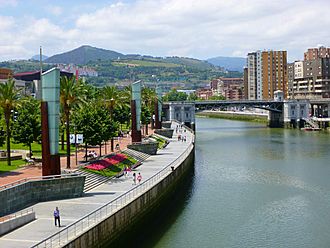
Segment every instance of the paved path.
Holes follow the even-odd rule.
[[[30,177],[37,177],[42,175],[41,163],[37,163],[39,164],[25,166],[22,168],[16,170],[3,173],[0,174],[0,186],[11,183],[18,180]],[[129,143],[131,145],[131,136],[127,136],[119,140],[115,138],[114,144],[114,148],[118,143],[121,149],[125,149]],[[110,141],[108,140],[106,148],[104,145],[102,148],[102,155],[111,153]],[[78,160],[78,164],[84,161],[85,150],[83,148],[77,155]],[[67,165],[67,160],[65,156],[60,157],[61,169],[66,169]],[[78,167],[76,164],[75,154],[73,153],[70,158],[71,164],[71,168],[74,169]],[[99,146],[94,148],[90,148],[87,150],[94,151],[99,155]],[[153,130],[149,127],[148,135],[152,134]]]
[[[54,226],[53,211],[56,206],[58,206],[61,214],[61,225],[65,227],[124,193],[136,186],[133,183],[132,175],[127,178],[123,177],[110,181],[109,183],[103,184],[85,194],[84,197],[62,200],[45,202],[39,203],[33,206],[38,219],[0,238],[0,247],[4,247],[8,248],[13,247],[17,248],[22,247],[29,247],[35,244],[60,230],[60,228]],[[140,172],[142,176],[142,180],[146,180],[168,165],[181,155],[188,147],[192,140],[192,136],[190,132],[184,132],[183,135],[187,137],[187,142],[177,141],[177,134],[174,132],[173,138],[167,147],[159,151],[157,155],[149,157],[142,165],[136,169],[136,173]]]

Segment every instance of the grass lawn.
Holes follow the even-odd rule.
[[[85,168],[82,169],[84,170],[93,173],[98,174],[109,177],[111,177],[115,176],[119,173],[124,169],[124,166],[129,167],[131,167],[138,162],[137,160],[125,154],[128,157],[125,160],[115,165],[113,165],[105,169],[101,170],[93,170]]]
[[[162,149],[166,142],[166,140],[161,138],[157,136],[152,135],[151,137],[157,141],[158,143],[158,149]]]
[[[9,166],[7,165],[7,161],[0,161],[0,173],[3,173],[9,171],[15,170],[19,168],[21,166],[26,164],[27,163],[23,160],[15,160],[11,161],[11,163],[13,165]]]
[[[42,155],[42,153],[41,144],[35,142],[31,145],[32,149],[33,157],[41,157]],[[29,147],[21,143],[11,143],[11,150],[27,150],[28,153]],[[59,153],[61,156],[66,154],[66,143],[64,146],[64,150],[61,149],[62,146],[59,143]],[[6,151],[6,144],[2,145],[4,146],[0,146],[0,150],[2,150]],[[74,152],[75,147],[73,146],[71,146],[71,152]]]

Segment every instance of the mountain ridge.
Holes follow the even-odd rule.
[[[240,57],[233,57],[217,56],[219,57],[215,57],[207,59],[208,62],[216,66],[219,66],[224,68],[230,71],[236,71],[243,72],[243,69],[246,64],[246,58]]]
[[[50,57],[45,60],[46,63],[56,63],[69,64],[84,65],[91,61],[106,60],[110,60],[117,59],[124,56],[123,54],[111,50],[101,49],[103,48],[98,48],[87,45],[84,45],[70,51],[59,54],[54,55]]]

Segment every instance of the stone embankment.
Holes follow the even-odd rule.
[[[198,116],[213,118],[217,118],[234,120],[245,121],[257,122],[264,123],[268,123],[268,114],[266,113],[249,112],[229,111],[204,111],[196,114]]]
[[[36,216],[36,220],[0,238],[0,247],[29,247],[39,245],[36,247],[99,247],[103,245],[112,243],[131,227],[147,217],[153,210],[158,208],[162,201],[172,194],[176,194],[176,188],[182,180],[186,178],[194,163],[194,134],[188,129],[183,130],[174,134],[169,144],[156,155],[151,156],[139,167],[129,175],[114,179],[93,189],[81,197],[70,199],[38,203],[33,206]],[[62,228],[55,227],[52,214],[55,207],[60,209]],[[133,173],[142,175],[142,181],[135,184],[133,180]],[[178,140],[178,134],[185,137],[185,141]],[[172,123],[172,129],[176,130],[177,123]]]

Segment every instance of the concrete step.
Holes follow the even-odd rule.
[[[84,188],[84,192],[91,191],[89,190],[93,189],[98,186],[111,180],[112,178],[96,174],[84,171],[84,170],[79,169],[76,171],[82,175],[86,176],[86,178]]]
[[[130,156],[131,156],[140,162],[142,162],[146,160],[146,159],[150,157],[150,155],[142,152],[136,151],[131,149],[127,149],[122,152]]]

